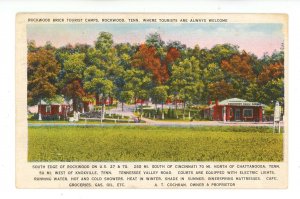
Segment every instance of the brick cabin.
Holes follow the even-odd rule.
[[[105,105],[112,105],[114,101],[113,97],[109,97],[105,99]],[[97,97],[96,98],[96,105],[99,106],[103,104],[103,100],[102,100]]]
[[[227,99],[219,102],[216,100],[214,105],[210,100],[209,105],[209,107],[204,110],[204,117],[216,121],[224,121],[224,119],[227,121],[245,121],[258,122],[262,122],[263,116],[263,108],[265,105],[261,104],[263,103],[255,102],[249,102],[245,100],[237,98],[230,98],[232,99]]]
[[[58,115],[59,116],[63,117],[67,115],[67,114],[70,110],[71,106],[68,104],[64,102],[65,103],[47,103],[43,101],[42,102],[42,103],[38,105],[38,113],[40,112],[42,116]]]

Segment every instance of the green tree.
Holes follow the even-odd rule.
[[[230,44],[226,43],[228,44],[218,44],[212,47],[209,52],[211,56],[211,59],[220,64],[222,60],[227,59],[228,59],[233,55],[239,54],[239,46]]]
[[[186,103],[187,104],[191,104],[197,98],[200,98],[202,93],[203,87],[204,87],[201,78],[200,80],[201,74],[201,72],[199,62],[195,57],[191,57],[190,59],[185,59],[177,65],[173,65],[172,69],[173,73],[170,82],[171,89],[171,93],[176,99],[177,95],[179,99],[183,101],[183,113],[185,114]]]
[[[130,91],[124,90],[120,92],[120,97],[118,98],[122,105],[122,111],[124,111],[124,103],[129,103],[132,99],[134,96],[134,92],[129,90]]]
[[[151,92],[151,96],[152,102],[153,103],[157,105],[159,102],[161,105],[162,115],[162,119],[164,119],[164,111],[163,106],[168,97],[168,91],[169,87],[167,86],[156,86],[158,87],[154,87]]]
[[[202,77],[204,85],[203,92],[203,96],[202,100],[206,102],[208,101],[206,100],[215,100],[216,95],[211,92],[213,91],[208,88],[214,88],[216,83],[221,81],[224,80],[224,73],[218,64],[214,62],[211,63],[209,63],[204,69],[202,75]],[[217,89],[216,92],[219,92]]]
[[[256,83],[258,82],[252,82],[252,84],[251,82],[247,88],[246,87],[245,99],[249,101],[256,101],[263,102],[264,100],[262,99],[263,95],[261,87]]]
[[[118,56],[118,52],[114,45],[112,34],[107,32],[100,32],[98,37],[96,41],[95,42],[95,48],[90,48],[87,53],[88,59],[88,65],[91,66],[95,66],[100,70],[104,72],[104,76],[103,78],[112,82],[113,86],[112,89],[114,90],[109,92],[108,97],[106,94],[101,97],[105,98],[110,97],[115,97],[119,98],[119,94],[120,90],[122,87],[122,85],[120,85],[120,79],[122,82],[122,78],[124,71],[124,69],[121,64],[120,59]],[[105,104],[103,108],[105,109]]]
[[[65,54],[64,60],[63,62],[64,74],[62,78],[61,76],[61,80],[60,84],[62,88],[62,94],[64,94],[65,98],[70,99],[72,99],[73,105],[73,109],[74,111],[78,111],[79,106],[81,102],[82,97],[86,94],[85,93],[83,89],[83,82],[82,82],[84,70],[86,69],[86,63],[84,62],[85,58],[85,54],[83,53],[76,53],[72,54]]]
[[[107,52],[111,49],[113,45],[113,41],[112,34],[108,32],[100,32],[96,41],[95,42],[95,47],[96,49],[101,51],[102,52]]]
[[[157,49],[163,48],[165,44],[165,43],[161,38],[160,34],[156,32],[154,33],[152,33],[147,36],[146,37],[146,42],[144,42],[148,45],[146,46],[151,46],[156,48]]]
[[[27,42],[27,51],[30,52],[34,52],[38,50],[39,49],[36,45],[36,42],[33,40],[31,40]]]
[[[94,93],[97,97],[99,96],[102,100],[102,118],[104,118],[105,114],[105,102],[108,96],[110,96],[113,90],[113,86],[114,86],[112,81],[105,78],[105,73],[97,68],[96,66],[91,66],[86,69],[84,73],[84,89],[86,90],[90,93]]]
[[[282,104],[284,104],[284,79],[282,78],[278,78],[280,79],[273,79],[269,81],[269,82],[262,86],[261,91],[262,89],[261,95],[263,96],[260,96],[261,102],[265,103],[266,104],[273,105],[275,101],[279,101]]]
[[[153,86],[154,86],[153,83],[151,74],[139,69],[135,68],[126,71],[124,76],[125,78],[125,83],[124,90],[128,91],[132,91],[134,96],[135,106],[137,109],[137,105],[136,103],[138,99],[141,100],[141,112],[143,112],[143,100],[145,100],[149,99],[149,93]]]
[[[138,46],[136,45],[132,45],[129,43],[120,43],[122,44],[118,44],[114,47],[116,48],[117,56],[118,56],[120,61],[120,65],[126,70],[131,69],[131,60],[133,56],[136,52],[138,50]]]
[[[146,39],[145,44],[150,48],[154,48],[156,52],[156,56],[160,58],[161,62],[163,60],[166,55],[166,48],[165,43],[162,39],[159,33],[155,32],[156,33],[150,33],[150,34],[146,36]]]

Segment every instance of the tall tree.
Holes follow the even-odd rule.
[[[30,52],[34,52],[38,50],[38,46],[37,48],[35,40],[29,40],[27,43],[27,51]]]
[[[283,78],[279,78],[277,79],[273,79],[271,80],[261,87],[262,92],[259,94],[261,94],[260,98],[262,103],[268,104],[271,105],[275,105],[273,104],[277,101],[281,103],[282,104],[284,104],[284,80]]]
[[[241,55],[237,54],[233,55],[230,59],[224,59],[221,61],[221,65],[222,69],[226,71],[231,77],[237,77],[245,80],[250,81],[254,78],[254,75],[252,67],[250,61],[251,63],[251,56],[244,51],[243,52]]]
[[[161,105],[162,115],[162,119],[164,119],[164,113],[163,106],[166,101],[168,97],[168,91],[169,87],[167,86],[157,86],[152,89],[151,94],[152,103],[158,104],[159,102]]]
[[[56,85],[58,72],[59,74],[60,67],[59,63],[55,60],[55,52],[51,49],[47,50],[46,48],[40,48],[37,50],[29,51],[27,57],[27,76],[28,80],[27,95],[28,105],[34,105],[38,103],[41,104],[42,99],[48,99],[54,97],[57,93],[57,87]]]
[[[107,52],[112,48],[113,42],[112,34],[108,32],[100,32],[96,41],[95,42],[95,47],[96,49],[101,51],[102,52]]]
[[[264,66],[262,71],[258,76],[258,80],[259,84],[265,84],[271,80],[274,79],[283,78],[284,76],[284,68],[283,63],[279,62],[277,62],[273,64],[271,63],[270,65]]]
[[[156,84],[161,84],[165,83],[168,79],[169,77],[167,67],[166,65],[162,65],[160,57],[158,56],[155,48],[153,47],[148,47],[147,45],[143,44],[142,44],[139,49],[137,53],[133,56],[132,65],[133,66],[144,70],[149,73],[150,72],[153,76],[154,80]]]
[[[124,110],[124,103],[129,103],[131,101],[134,96],[134,92],[130,90],[122,90],[119,94],[118,100],[121,102],[121,108],[123,112]]]
[[[223,96],[220,97],[222,98],[217,98],[220,96],[218,96],[213,92],[218,92],[218,90],[214,91],[213,91],[216,86],[217,86],[216,83],[221,81],[224,80],[225,75],[224,74],[223,70],[221,68],[217,63],[213,62],[207,65],[203,71],[201,79],[203,80],[204,86],[203,96],[202,100],[206,102],[210,100],[223,99]]]
[[[86,65],[84,61],[85,59],[85,54],[83,53],[73,53],[75,54],[66,55],[65,58],[63,66],[65,72],[61,80],[60,84],[62,88],[62,94],[64,94],[65,98],[70,99],[72,99],[73,105],[73,109],[74,111],[78,111],[79,105],[81,102],[81,100],[84,95],[83,82],[82,82],[84,70],[86,69]]]
[[[183,101],[183,112],[185,113],[186,104],[189,104],[195,101],[195,97],[199,97],[203,93],[201,93],[203,86],[202,80],[200,79],[201,75],[201,72],[199,62],[195,57],[191,57],[190,59],[185,59],[177,65],[173,65],[172,69],[173,71],[172,77],[171,77],[170,81],[171,91],[171,95],[175,96],[175,99],[177,95],[179,99]]]
[[[228,44],[218,44],[212,47],[209,51],[210,55],[211,55],[211,59],[218,63],[222,63],[220,62],[225,59],[229,59],[230,57],[234,55],[239,54],[239,46],[234,45],[230,44],[226,43]]]
[[[179,51],[184,51],[186,49],[186,45],[181,43],[180,41],[169,41],[167,44],[167,49],[175,48],[176,49]]]
[[[131,60],[133,56],[136,52],[138,50],[138,46],[136,45],[132,45],[129,43],[120,43],[115,46],[117,52],[117,56],[118,56],[120,60],[120,64],[125,70],[130,69],[131,69]]]
[[[114,45],[112,34],[111,34],[107,32],[100,32],[98,37],[96,41],[95,42],[95,48],[93,48],[89,49],[87,54],[88,58],[88,65],[90,66],[94,66],[98,69],[104,72],[104,80],[108,80],[113,83],[113,87],[112,87],[116,92],[110,91],[109,94],[102,95],[102,101],[106,100],[106,98],[110,97],[118,97],[118,93],[116,93],[121,87],[120,86],[120,80],[122,80],[122,75],[124,71],[124,69],[120,63],[120,59],[118,56],[118,52]],[[115,88],[119,88],[116,91]],[[104,107],[101,108],[105,108],[105,104],[104,103]],[[108,81],[106,82],[108,86]]]
[[[223,100],[227,98],[234,97],[235,97],[235,91],[232,85],[224,80],[221,80],[221,81],[209,83],[208,86],[208,90],[210,98],[210,99],[214,99]]]
[[[168,75],[171,76],[172,74],[172,66],[175,62],[175,61],[179,60],[179,59],[181,55],[180,56],[180,52],[177,48],[171,47],[168,50],[168,51],[165,58],[162,63],[164,64],[163,69],[165,66],[168,70]]]
[[[105,78],[105,73],[97,68],[96,66],[92,66],[88,68],[87,68],[84,73],[84,89],[88,91],[89,93],[93,93],[97,96],[95,97],[100,97],[102,100],[102,118],[104,118],[105,114],[105,102],[108,96],[110,96],[113,90],[113,86],[114,86],[112,81]]]
[[[124,90],[127,91],[132,91],[135,103],[136,108],[137,108],[136,104],[137,100],[141,100],[141,110],[143,106],[143,101],[148,99],[150,90],[152,89],[154,85],[152,80],[152,76],[150,73],[146,73],[145,71],[135,68],[126,71],[124,76],[125,78],[125,83]]]
[[[236,94],[235,93],[236,97],[243,97],[246,92],[247,89],[251,83],[255,81],[255,75],[253,71],[252,63],[252,58],[249,54],[244,51],[240,54],[236,54],[231,56],[231,58],[222,60],[221,63],[221,68],[223,69],[227,83],[231,84],[235,90]]]
[[[65,85],[62,89],[62,92],[67,100],[72,99],[73,112],[74,111],[76,111],[77,112],[82,98],[85,96],[85,92],[82,86],[82,84],[81,80],[77,79],[73,79],[66,84]]]
[[[145,42],[147,46],[152,47],[153,47],[159,50],[160,49],[164,47],[165,43],[162,39],[159,33],[155,32],[156,33],[152,33],[147,36],[146,37],[146,42]]]

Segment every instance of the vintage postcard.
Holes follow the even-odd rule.
[[[287,166],[288,162],[287,149],[287,78],[288,16],[284,14],[209,14],[117,13],[19,13],[16,18],[16,184],[17,188],[287,188]]]

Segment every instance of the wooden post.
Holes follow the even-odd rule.
[[[275,105],[274,114],[274,119],[273,132],[277,131],[276,130],[276,124],[278,121],[278,129],[279,127],[278,131],[280,134],[280,126],[281,110],[281,105],[280,107],[278,100]]]

